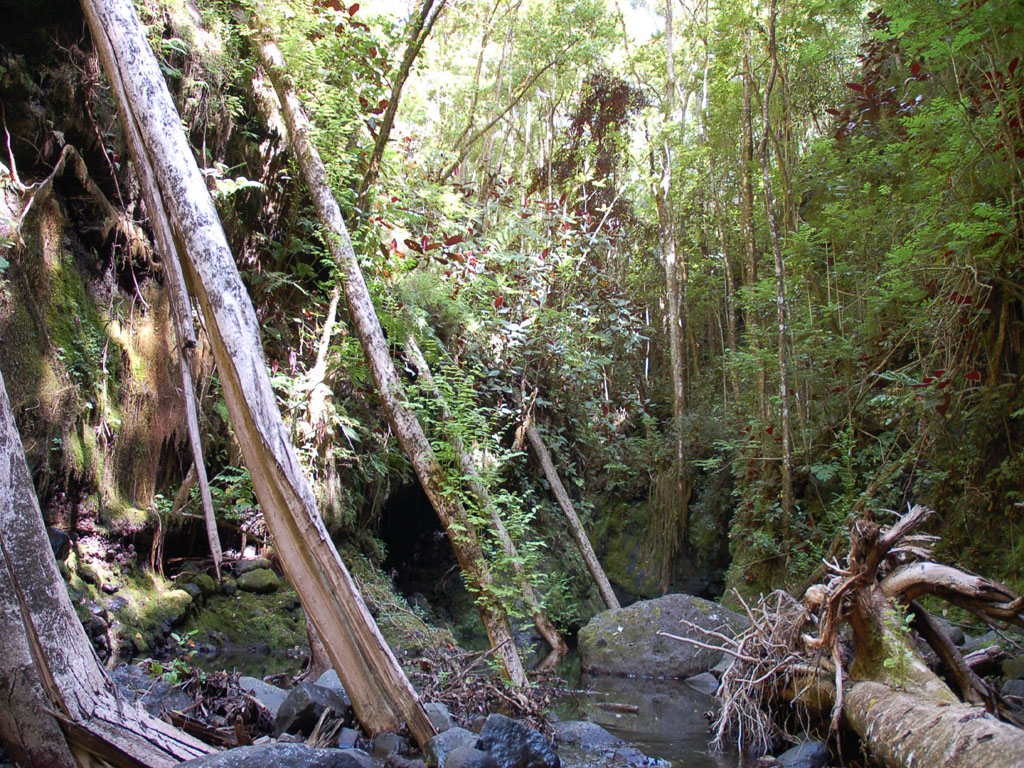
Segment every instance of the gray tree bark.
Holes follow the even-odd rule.
[[[179,116],[130,0],[81,0],[93,37],[109,79],[150,211],[165,209],[188,287],[202,311],[234,429],[268,527],[281,556],[282,565],[350,695],[359,720],[370,733],[398,729],[404,718],[419,743],[435,733],[412,687],[384,641],[326,531],[280,415],[265,364],[255,312],[237,270],[212,201],[183,132]]]
[[[112,764],[166,768],[210,751],[206,745],[118,698],[112,681],[106,675],[73,608],[53,556],[3,380],[0,375],[0,617],[4,622],[0,640],[0,737],[12,756],[24,765],[64,767],[87,763],[91,754]]]

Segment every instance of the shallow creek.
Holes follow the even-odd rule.
[[[734,751],[712,754],[707,749],[709,738],[708,721],[704,715],[713,708],[713,697],[698,692],[682,681],[626,678],[582,675],[577,689],[568,692],[556,712],[563,720],[578,719],[595,722],[636,747],[649,756],[662,759],[676,768],[745,768],[754,764]],[[565,768],[594,765],[592,756],[560,744],[559,751]]]

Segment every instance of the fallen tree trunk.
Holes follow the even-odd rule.
[[[82,0],[82,5],[111,86],[139,175],[148,210],[165,210],[188,288],[201,309],[224,392],[227,408],[269,530],[280,553],[284,573],[295,588],[351,698],[358,719],[369,733],[398,730],[404,719],[417,742],[424,743],[435,731],[404,673],[387,646],[326,531],[280,415],[263,356],[256,316],[235,264],[210,195],[183,132],[180,119],[136,13],[128,0]]]
[[[308,119],[287,79],[283,55],[274,41],[265,37],[257,45],[258,56],[277,93],[293,149],[325,231],[329,250],[341,274],[350,315],[388,419],[420,482],[447,534],[462,571],[475,592],[482,623],[507,678],[515,685],[525,685],[526,679],[505,608],[488,593],[493,584],[476,532],[457,494],[447,492],[444,472],[416,416],[406,404],[406,396],[389,352],[389,348],[366,285],[338,204],[328,183],[326,170],[311,137]]]
[[[795,704],[812,723],[822,721],[831,707],[833,728],[843,719],[858,734],[867,753],[889,768],[1002,768],[1024,764],[1024,730],[998,718],[1013,719],[996,692],[985,685],[911,597],[926,593],[952,598],[990,623],[998,619],[1024,627],[1023,601],[1003,585],[930,562],[904,563],[905,558],[930,556],[922,538],[911,534],[932,512],[919,505],[884,530],[870,520],[857,520],[852,528],[850,554],[845,568],[831,567],[836,576],[828,583],[809,587],[802,604],[781,592],[748,612],[754,626],[722,648],[736,659],[723,677],[719,692],[723,706],[716,722],[717,743],[742,728],[741,742],[765,748],[786,732],[769,710]],[[912,628],[915,617],[923,639],[932,646],[967,699],[964,703],[926,663],[917,646]],[[852,629],[853,661],[844,664],[838,633],[844,623]]]

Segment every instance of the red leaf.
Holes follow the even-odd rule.
[[[965,379],[968,381],[980,381],[982,378],[982,374],[978,371],[972,371],[965,374]]]
[[[548,257],[550,250],[550,248],[544,248],[541,254],[541,259],[544,259]]]
[[[423,253],[422,249],[420,245],[416,240],[412,239],[405,239],[404,244],[410,249],[415,251],[419,253]]]
[[[378,51],[376,47],[377,46],[372,46],[369,52],[369,54],[370,58],[374,58],[378,55]]]
[[[922,66],[919,61],[916,61],[911,64],[910,71],[912,76],[916,77],[920,73]]]
[[[398,246],[397,239],[392,239],[390,245],[390,246],[393,251],[397,251],[398,250]]]
[[[945,375],[946,371],[945,369],[938,369],[931,371],[932,375],[936,378],[940,378]]]
[[[353,3],[348,9],[348,13],[350,16],[354,16],[356,12],[360,9],[359,3]]]
[[[838,117],[841,113],[837,109],[827,108],[824,110],[827,114]]]
[[[424,245],[424,251],[427,252],[441,248],[442,244],[438,242],[433,242]],[[426,240],[426,238],[423,239]]]
[[[945,416],[951,404],[951,396],[949,393],[945,393],[942,401],[936,408],[937,412],[942,416]]]
[[[495,309],[500,309],[503,305],[503,296],[499,296],[494,299],[493,305]]]
[[[465,241],[465,237],[461,235],[456,235],[445,238],[444,245],[450,247],[454,245]]]
[[[1007,68],[1010,75],[1013,76],[1016,69],[1019,63],[1019,57],[1015,57],[1009,64]]]
[[[855,91],[860,92],[864,92],[864,86],[858,83],[849,82],[844,85],[849,88]]]
[[[770,426],[766,428],[766,432],[770,435],[773,434],[774,430],[774,426]]]

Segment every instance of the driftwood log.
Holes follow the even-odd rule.
[[[783,592],[775,592],[748,610],[753,626],[734,640],[721,636],[712,639],[733,659],[718,690],[721,708],[715,724],[717,745],[736,737],[744,747],[765,750],[786,732],[786,717],[807,729],[829,721],[833,730],[843,721],[859,735],[863,749],[876,761],[892,768],[1001,768],[1024,765],[1024,731],[997,692],[980,679],[915,598],[933,595],[972,612],[988,625],[1024,625],[1024,600],[1004,585],[930,560],[930,546],[936,538],[913,533],[933,512],[918,505],[885,529],[869,518],[853,523],[846,567],[830,564],[831,581],[809,587],[802,603]],[[960,696],[927,665],[917,646],[915,634],[931,647]]]

